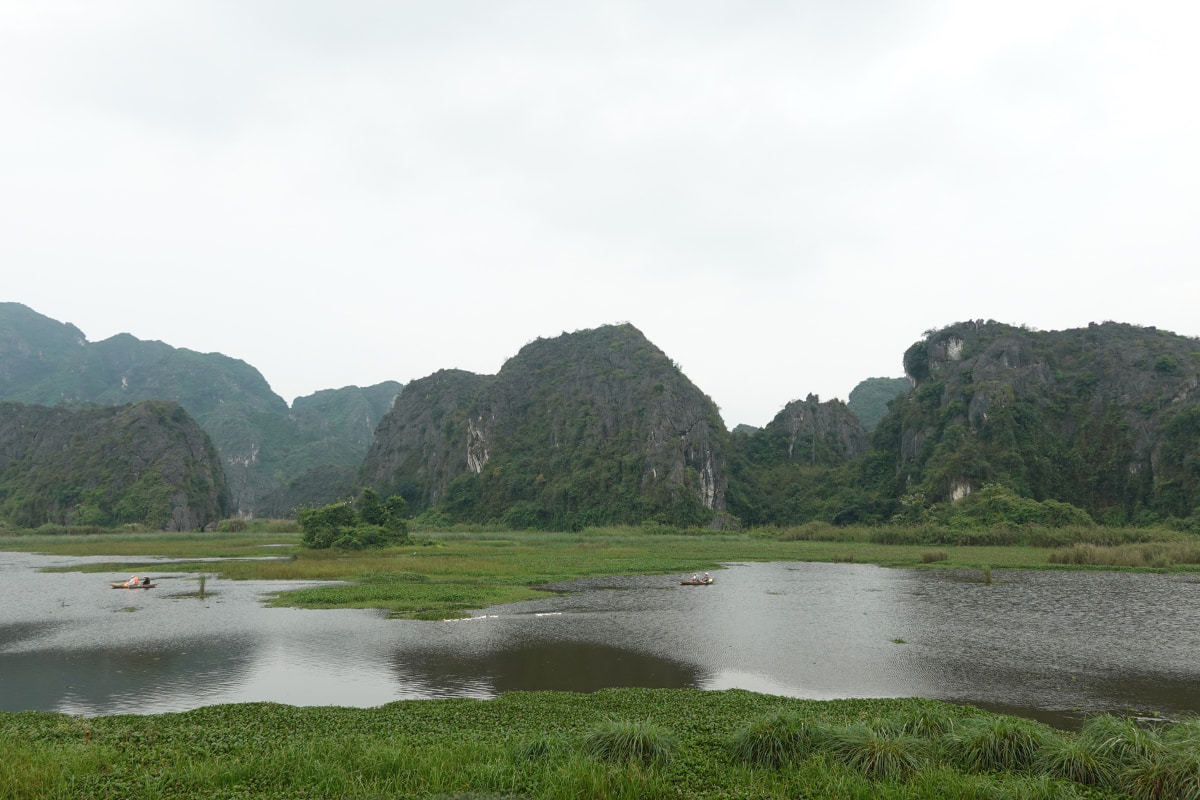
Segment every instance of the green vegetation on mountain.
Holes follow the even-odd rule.
[[[846,468],[868,450],[868,435],[853,412],[840,399],[822,402],[813,394],[804,399],[788,403],[767,426],[749,433],[734,433],[730,464],[729,511],[745,524],[753,526],[799,524],[813,519],[835,521],[843,507],[845,482],[853,493],[857,491],[852,471]]]
[[[873,435],[874,457],[891,473],[878,475],[888,493],[915,506],[952,503],[989,484],[1000,485],[1021,498],[1071,504],[1098,520],[1116,524],[1197,517],[1200,495],[1200,341],[1149,328],[1114,323],[1094,324],[1082,329],[1040,332],[989,322],[967,322],[933,332],[905,352],[905,370],[916,384],[912,393],[897,400]]]
[[[0,402],[0,522],[16,527],[35,528],[48,524],[96,527],[137,524],[165,530],[197,530],[224,517],[228,509],[228,492],[217,453],[211,441],[181,406],[175,403],[148,401],[132,405],[76,410]]]
[[[357,468],[365,455],[377,423],[402,387],[393,380],[365,388],[352,386],[295,399],[292,409],[272,390],[259,371],[245,362],[216,353],[204,354],[154,341],[142,341],[125,332],[93,344],[73,325],[55,322],[18,303],[0,303],[0,400],[74,408],[127,404],[147,400],[177,401],[211,437],[221,457],[229,487],[233,511],[248,515],[289,514],[298,505],[327,502],[338,498],[344,486],[320,483],[332,467]]]
[[[887,413],[889,403],[894,399],[908,392],[912,386],[907,378],[889,378],[877,377],[863,380],[850,392],[847,402],[848,406],[858,417],[861,424],[866,431],[871,432]]]
[[[447,370],[411,383],[382,422],[359,477],[364,485],[405,496],[417,511],[436,508],[430,519],[479,522],[497,521],[514,528],[577,529],[591,525],[638,522],[648,519],[688,526],[709,524],[724,508],[726,431],[713,402],[696,388],[664,354],[627,323],[541,339],[526,346],[493,377]]]

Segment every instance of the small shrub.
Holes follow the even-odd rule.
[[[737,731],[729,742],[730,750],[736,759],[751,765],[778,767],[791,761],[803,759],[823,745],[828,739],[828,732],[811,724],[795,714],[782,713],[757,720]]]
[[[239,533],[246,530],[247,524],[244,519],[235,517],[223,520],[218,524],[217,530],[220,532]]]
[[[927,743],[914,736],[881,732],[867,725],[856,725],[839,729],[832,733],[828,748],[834,759],[873,780],[906,780],[929,763]]]
[[[676,738],[668,732],[651,724],[625,721],[609,721],[593,729],[584,739],[583,748],[585,754],[602,761],[612,763],[639,762],[646,765],[672,760],[678,745]]]
[[[922,552],[922,562],[927,564],[944,561],[948,560],[948,554],[943,550],[930,550]]]

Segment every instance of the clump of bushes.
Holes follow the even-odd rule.
[[[408,543],[407,504],[402,497],[394,495],[382,501],[372,489],[365,489],[355,503],[346,502],[299,510],[296,516],[302,531],[302,543],[310,549],[324,549],[357,550]]]

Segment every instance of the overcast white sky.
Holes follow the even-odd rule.
[[[342,385],[412,380],[449,366],[489,374],[534,338],[625,320],[634,323],[718,403],[727,423],[766,424],[785,403],[810,393],[844,398],[863,377],[902,375],[901,353],[927,329],[978,317],[1052,330],[1110,319],[1200,335],[1200,46],[1200,4],[1186,2],[862,0],[518,2],[167,0],[0,0],[0,297],[80,327],[92,342],[122,332],[200,351],[218,351],[254,364],[284,399]]]

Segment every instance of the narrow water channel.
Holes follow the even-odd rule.
[[[209,598],[181,597],[196,590],[183,574],[147,591],[110,590],[108,575],[37,572],[40,567],[73,563],[67,558],[0,552],[0,711],[33,709],[87,715],[173,711],[219,703],[266,700],[299,705],[372,706],[402,698],[487,697],[513,690],[591,691],[614,686],[737,688],[807,698],[918,696],[965,702],[1068,726],[1097,711],[1175,714],[1200,711],[1200,576],[1081,572],[995,571],[990,586],[970,571],[884,569],[867,565],[790,563],[730,564],[710,587],[680,587],[677,575],[592,579],[555,586],[571,595],[481,610],[470,620],[436,622],[388,620],[379,612],[263,608],[262,596],[297,584],[208,580]]]

